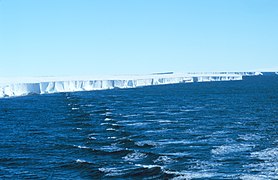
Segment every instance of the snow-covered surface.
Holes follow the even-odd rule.
[[[259,75],[262,73],[258,72],[212,72],[210,73],[181,73],[177,74],[173,73],[166,74],[162,73],[147,75],[136,75],[114,76],[105,76],[83,77],[53,77],[11,78],[0,78],[0,97],[7,97],[22,96],[30,94],[43,94],[63,92],[88,91],[97,90],[101,90],[117,88],[132,88],[144,86],[184,83],[199,82],[222,81],[238,80],[242,80],[242,76]]]

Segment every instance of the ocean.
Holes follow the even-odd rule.
[[[131,89],[119,89],[98,91],[34,95],[22,97],[0,99],[0,179],[149,179],[278,179],[278,76],[258,76],[256,77],[247,77],[242,81],[196,83],[154,86]]]

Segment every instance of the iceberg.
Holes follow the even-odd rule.
[[[180,74],[170,73],[156,73],[148,75],[115,76],[89,77],[48,77],[26,78],[0,78],[0,98],[7,97],[12,97],[23,96],[31,94],[44,94],[64,92],[88,91],[99,90],[104,90],[118,88],[133,88],[145,86],[162,85],[168,84],[187,83],[200,82],[223,81],[242,80],[244,76],[248,76],[261,75],[261,72],[213,72],[209,73],[184,73]]]

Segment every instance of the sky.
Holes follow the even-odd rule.
[[[78,76],[82,75],[143,74],[170,71],[176,72],[225,71],[243,71],[278,68],[278,0],[272,0],[0,0],[0,76],[4,77],[13,76]]]

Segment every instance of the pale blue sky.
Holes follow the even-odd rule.
[[[264,68],[278,67],[278,0],[272,0],[43,0],[0,0],[0,76],[49,76],[76,75],[113,74],[147,73],[169,71],[181,72],[196,71],[240,71]]]

